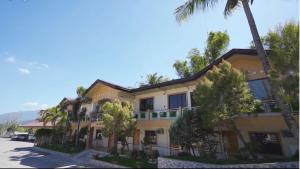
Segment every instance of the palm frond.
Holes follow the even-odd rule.
[[[224,15],[225,17],[231,14],[234,9],[240,6],[240,0],[227,0],[227,2],[225,6],[224,13]]]
[[[176,20],[179,22],[183,22],[182,21],[187,19],[198,9],[204,11],[208,8],[212,8],[213,7],[220,1],[218,0],[189,0],[182,5],[175,9]]]

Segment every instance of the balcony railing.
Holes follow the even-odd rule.
[[[183,112],[183,111],[189,109],[187,110],[192,110],[197,108],[199,107],[186,107],[184,108],[170,109],[156,110],[142,111],[135,114],[135,118],[139,120],[153,120],[170,119],[175,119],[180,116]]]

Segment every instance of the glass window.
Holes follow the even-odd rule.
[[[145,99],[141,99],[140,102],[140,111],[142,111],[153,110],[153,106],[154,108],[153,103],[153,98],[149,98]]]
[[[186,93],[182,93],[184,94],[169,95],[169,109],[173,109],[177,108],[182,107],[182,108],[187,106]]]
[[[249,83],[250,90],[254,93],[254,96],[258,99],[267,99],[268,97],[267,91],[264,85],[263,80],[255,80],[247,82]]]

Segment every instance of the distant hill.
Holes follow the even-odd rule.
[[[23,111],[7,113],[3,114],[0,114],[0,124],[6,122],[8,120],[12,120],[16,119],[18,122],[24,124],[22,123],[27,123],[32,121],[39,117],[38,110],[34,111]]]

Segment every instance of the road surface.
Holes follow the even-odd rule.
[[[57,156],[55,155],[38,152],[34,150],[33,149],[33,143],[28,142],[14,141],[10,141],[10,139],[4,138],[0,138],[0,168],[74,168],[83,167],[78,164],[72,160],[66,157]]]

